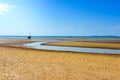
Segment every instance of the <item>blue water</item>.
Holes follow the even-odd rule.
[[[52,46],[40,45],[47,42],[35,42],[33,43],[28,43],[24,45],[24,46],[37,49],[51,50],[65,51],[69,51],[78,52],[86,52],[99,53],[113,54],[120,54],[120,50],[109,49],[105,49],[93,48],[87,48],[73,47],[68,47],[56,46]]]
[[[32,38],[120,38],[120,36],[32,36]],[[28,37],[26,36],[0,36],[1,39],[15,39],[13,38],[18,39],[26,39]]]

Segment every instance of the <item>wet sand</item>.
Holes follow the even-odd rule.
[[[90,48],[99,48],[112,49],[116,49],[120,50],[120,42],[49,42],[51,43],[46,43],[42,45],[56,46],[63,46],[76,47]]]
[[[43,50],[38,50],[22,48],[19,46],[20,47],[15,47],[15,45],[21,45],[21,43],[23,44],[27,42],[36,41],[34,40],[29,41],[23,40],[22,40],[15,42],[16,41],[6,42],[3,41],[0,48],[0,80],[119,80],[120,78],[119,73],[120,75],[120,55],[107,54],[81,53],[71,52],[67,52]],[[40,38],[39,41],[41,41]],[[5,45],[4,47],[2,46]]]

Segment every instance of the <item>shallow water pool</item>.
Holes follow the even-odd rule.
[[[32,43],[28,43],[24,45],[26,47],[38,49],[51,50],[65,51],[69,51],[78,52],[87,52],[98,53],[102,53],[115,54],[120,54],[120,50],[111,49],[107,49],[93,48],[88,48],[74,47],[69,47],[55,46],[50,46],[42,45],[43,43],[47,43],[45,42],[34,42]]]

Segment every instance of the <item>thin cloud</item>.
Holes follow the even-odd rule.
[[[14,5],[12,5],[5,3],[0,2],[0,15],[4,15],[10,11],[12,9],[17,7]]]

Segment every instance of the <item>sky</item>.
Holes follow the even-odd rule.
[[[0,0],[0,35],[27,35],[31,32],[32,35],[41,36],[87,36],[100,35],[98,36],[111,35],[120,36],[120,1],[118,0]]]

